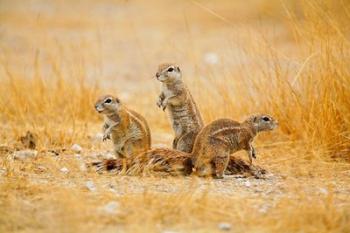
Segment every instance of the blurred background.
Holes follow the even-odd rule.
[[[191,232],[222,232],[217,223],[225,221],[233,232],[349,232],[350,91],[350,1],[344,0],[217,0],[172,1],[168,0],[95,0],[0,0],[0,232],[77,232],[81,231],[96,232],[104,231],[151,232]],[[105,155],[111,148],[111,144],[98,141],[95,136],[101,131],[102,119],[94,110],[94,103],[99,95],[110,93],[116,95],[130,108],[144,115],[150,125],[154,145],[170,146],[173,135],[167,115],[155,106],[161,85],[154,77],[160,63],[175,62],[181,67],[184,81],[192,93],[206,123],[221,117],[243,120],[247,115],[260,112],[267,113],[278,119],[280,126],[277,131],[259,136],[256,145],[259,155],[256,163],[273,174],[272,179],[262,180],[250,179],[200,180],[183,178],[173,179],[99,175],[94,171],[81,169],[80,161],[98,154]],[[11,152],[22,149],[19,140],[28,130],[35,135],[38,157],[28,162],[14,160]],[[111,203],[119,211],[100,215],[100,208]],[[70,149],[73,144],[80,144],[84,151],[78,157]],[[85,185],[87,181],[94,183],[97,192],[92,191]],[[51,157],[49,150],[59,151],[59,156]]]

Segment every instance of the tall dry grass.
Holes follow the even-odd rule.
[[[195,180],[184,178],[170,179],[100,175],[90,171],[82,171],[80,162],[70,151],[54,158],[43,153],[31,162],[14,161],[1,154],[0,161],[0,231],[47,232],[109,231],[144,232],[158,232],[166,230],[194,232],[217,232],[219,222],[230,222],[234,232],[349,232],[348,177],[350,152],[350,46],[349,38],[350,4],[346,1],[314,1],[297,3],[274,1],[260,1],[259,7],[246,10],[258,15],[260,11],[272,11],[257,25],[243,25],[238,31],[232,19],[239,19],[244,13],[227,18],[209,7],[216,7],[210,2],[196,2],[196,15],[202,9],[206,16],[216,19],[206,28],[223,24],[231,47],[225,48],[231,56],[215,65],[202,64],[194,34],[190,27],[190,20],[185,17],[188,31],[180,31],[179,41],[184,47],[159,45],[167,53],[188,53],[187,67],[193,67],[196,78],[191,79],[184,68],[184,78],[195,98],[206,122],[222,117],[229,117],[239,120],[254,112],[268,112],[280,121],[280,129],[276,132],[258,138],[265,140],[257,141],[259,156],[258,163],[277,175],[272,180],[252,181],[248,188],[244,181],[226,179],[221,183],[203,179]],[[48,43],[33,56],[26,56],[31,66],[28,73],[11,63],[17,52],[9,48],[1,48],[0,61],[0,143],[14,147],[18,138],[29,129],[39,137],[39,148],[66,147],[78,142],[85,148],[93,147],[89,136],[97,132],[102,121],[94,111],[93,104],[97,96],[105,92],[115,93],[130,85],[137,88],[132,94],[124,93],[123,100],[134,109],[144,114],[151,125],[152,133],[171,132],[166,117],[155,105],[158,84],[151,79],[153,68],[130,67],[144,74],[153,85],[139,87],[146,83],[136,79],[117,79],[109,88],[102,76],[93,81],[89,80],[89,67],[83,63],[80,54],[89,53],[89,48],[70,47],[63,44],[59,46]],[[91,25],[79,21],[76,16],[72,17],[73,23],[60,21],[54,17],[35,26],[35,18],[22,12],[22,17],[15,18],[15,25],[20,25],[27,20],[36,32],[46,33],[51,24],[74,29]],[[135,36],[138,46],[136,55],[151,56],[144,64],[152,64],[159,54],[146,53],[148,44],[143,44],[143,38]],[[120,213],[112,215],[101,212],[101,207],[111,201],[120,202]],[[89,192],[86,187],[86,180],[92,180],[97,186],[97,192]],[[126,33],[139,25],[132,25],[132,17],[128,18]],[[64,51],[50,54],[45,50],[61,50],[70,50],[71,57]],[[122,7],[133,6],[133,1],[126,1]],[[71,171],[67,174],[59,171],[63,166]],[[2,19],[7,20],[12,17],[9,12]],[[181,42],[181,36],[186,37],[188,43]],[[155,143],[163,136],[155,137]],[[229,7],[232,1],[225,2]],[[274,29],[276,20],[279,26]]]

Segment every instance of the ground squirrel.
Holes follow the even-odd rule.
[[[200,113],[189,91],[182,80],[182,76],[179,66],[172,64],[160,64],[156,77],[162,84],[162,90],[157,103],[158,107],[162,108],[163,110],[168,109],[168,111],[172,126],[175,133],[175,138],[173,141],[173,149],[191,153],[196,136],[203,126],[203,121]]]
[[[240,150],[245,150],[247,151],[250,163],[252,163],[252,159],[256,157],[255,150],[251,143],[258,132],[272,130],[276,128],[278,124],[271,116],[259,114],[261,115],[254,115],[250,117],[242,123],[240,123],[230,119],[219,119],[209,124],[200,131],[195,142],[192,154],[192,162],[197,175],[202,176],[214,175],[218,178],[222,178],[230,158],[230,154]]]
[[[103,114],[105,117],[105,121],[103,127],[103,140],[107,140],[111,136],[114,146],[114,151],[118,158],[124,158],[139,154],[140,153],[149,150],[151,146],[151,136],[149,127],[144,117],[134,111],[127,108],[121,103],[119,99],[111,95],[107,95],[99,98],[95,105],[96,112]]]

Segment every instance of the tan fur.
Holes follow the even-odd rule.
[[[162,90],[157,105],[164,110],[167,109],[173,129],[175,133],[175,137],[173,141],[173,148],[184,152],[191,153],[195,139],[198,133],[203,126],[203,121],[194,99],[185,85],[182,80],[180,68],[177,65],[168,63],[159,65],[158,71],[156,75],[157,79],[162,82]],[[171,73],[168,69],[172,69]]]
[[[194,168],[199,176],[209,176],[214,175],[218,178],[222,178],[229,162],[231,154],[240,150],[246,150],[251,164],[252,163],[252,159],[256,157],[252,142],[257,133],[263,131],[272,130],[277,126],[277,122],[272,117],[265,115],[255,115],[250,117],[242,123],[237,122],[230,119],[220,119],[212,122],[202,129],[198,135],[194,145],[194,148],[192,154],[192,161]],[[268,118],[268,121],[263,120]]]
[[[141,115],[134,111],[127,108],[121,103],[119,99],[114,97],[111,95],[106,95],[98,99],[95,105],[96,110],[101,113],[105,115],[105,121],[103,129],[104,135],[104,140],[111,138],[113,142],[115,155],[120,158],[124,158],[133,156],[145,151],[149,150],[151,146],[151,136],[150,132],[149,127],[146,121]],[[111,103],[106,103],[106,100],[111,100]]]
[[[168,173],[172,175],[187,175],[191,174],[192,170],[191,158],[190,154],[183,152],[170,149],[164,149],[158,148],[144,152],[135,157],[129,158],[124,161],[121,159],[111,159],[96,163],[98,171],[106,170],[110,170],[114,169],[118,171],[126,170],[128,174],[139,174],[143,173],[148,170],[155,172],[164,172]]]

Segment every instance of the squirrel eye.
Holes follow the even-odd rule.
[[[107,100],[106,98],[105,103],[111,103],[112,101],[110,98],[108,99]]]
[[[170,69],[169,67],[167,71],[169,72],[173,72],[174,70],[174,68],[170,67]]]
[[[269,121],[271,120],[267,117],[263,117],[263,120],[265,121]]]

